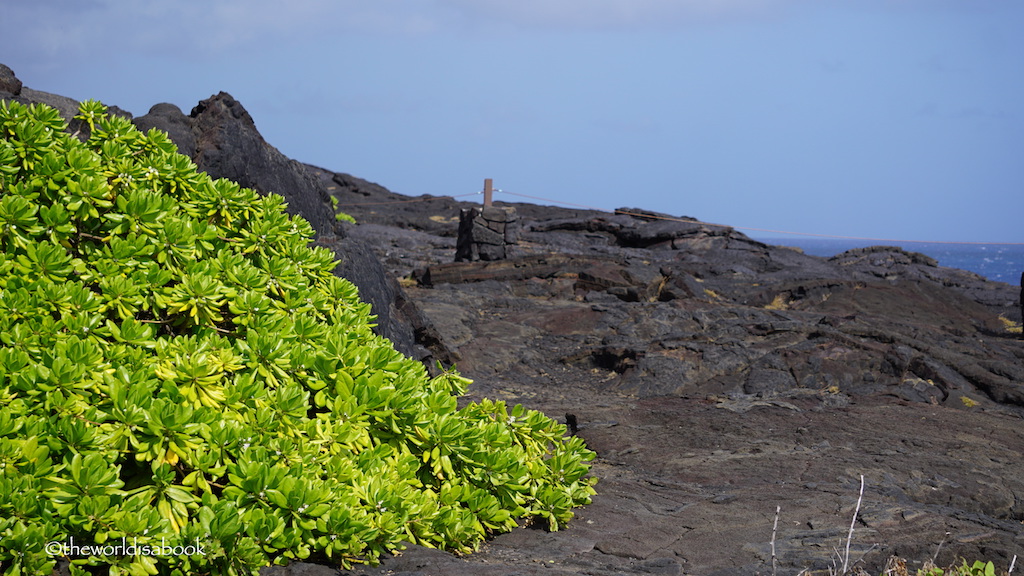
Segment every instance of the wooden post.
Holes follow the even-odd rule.
[[[493,183],[492,179],[488,178],[484,180],[484,188],[483,192],[484,196],[483,205],[485,207],[489,207],[492,205]]]

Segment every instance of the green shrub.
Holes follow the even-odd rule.
[[[202,173],[159,130],[143,133],[96,102],[85,102],[78,117],[91,130],[85,143],[70,134],[57,112],[46,106],[0,103],[0,573],[46,574],[63,554],[72,559],[72,573],[147,574],[251,574],[266,564],[313,558],[342,565],[372,561],[408,542],[468,553],[490,533],[510,530],[520,521],[540,521],[554,531],[571,518],[572,508],[589,502],[595,480],[586,476],[593,453],[559,424],[537,412],[486,400],[458,409],[456,401],[469,382],[452,371],[431,378],[422,365],[396,352],[387,340],[372,334],[372,317],[352,284],[331,274],[336,264],[330,251],[308,247],[313,230],[305,220],[286,216],[280,196],[265,196]]]
[[[953,566],[944,570],[935,566],[926,570],[918,570],[919,576],[996,576],[997,573],[993,562],[988,562],[976,561],[972,564],[968,564],[966,560],[962,560],[962,564],[958,566]]]

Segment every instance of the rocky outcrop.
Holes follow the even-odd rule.
[[[10,97],[20,95],[23,85],[21,81],[15,75],[12,69],[3,64],[0,64],[0,96]]]
[[[166,132],[178,148],[179,152],[193,158],[197,155],[197,141],[193,129],[193,118],[184,114],[178,106],[170,103],[161,103],[152,106],[146,115],[134,118],[133,122],[141,131],[147,131],[154,128]]]
[[[514,208],[507,207],[485,206],[481,208],[468,208],[460,211],[459,226],[455,258],[456,262],[479,260],[491,261],[504,259],[510,256],[512,246],[518,242],[518,216]]]
[[[275,193],[285,197],[290,214],[302,214],[319,234],[335,233],[335,222],[327,192],[319,180],[305,165],[286,157],[263,139],[250,115],[240,103],[226,93],[222,92],[198,103],[186,118],[174,105],[162,104],[155,105],[147,115],[135,119],[136,125],[145,130],[153,127],[167,131],[181,152],[193,158],[199,168],[216,178],[226,178],[263,193]]]
[[[397,349],[410,356],[426,360],[431,357],[448,360],[447,351],[437,348],[430,350],[417,344],[417,332],[421,341],[429,341],[430,328],[425,326],[414,304],[405,297],[403,288],[386,272],[373,252],[365,242],[347,237],[335,219],[325,184],[313,168],[286,157],[263,140],[251,117],[241,104],[223,92],[199,103],[187,117],[173,104],[158,104],[146,115],[134,120],[141,129],[156,128],[166,131],[182,152],[191,156],[199,168],[217,178],[227,178],[263,193],[277,193],[285,198],[290,213],[300,215],[309,221],[318,234],[318,244],[333,250],[341,263],[337,273],[355,283],[378,319],[376,331],[392,341]]]
[[[408,292],[475,384],[472,394],[524,402],[553,414],[573,414],[581,435],[598,453],[599,494],[567,530],[553,535],[528,529],[499,537],[464,560],[416,547],[376,569],[354,570],[351,574],[752,574],[772,571],[770,539],[776,505],[781,508],[776,548],[779,574],[794,574],[805,568],[828,570],[844,546],[863,474],[867,488],[851,547],[852,559],[876,573],[889,555],[951,563],[959,557],[990,559],[1005,566],[1024,544],[1018,529],[1024,519],[1022,473],[1014,455],[1023,449],[1024,351],[997,317],[1016,314],[1016,288],[938,265],[928,257],[889,246],[855,250],[827,260],[755,241],[733,230],[626,208],[611,214],[515,204],[523,228],[517,256],[504,261],[451,263],[450,233],[429,228],[462,207],[366,193],[360,200],[379,218],[390,201],[403,201],[394,226],[353,227],[350,234],[371,238],[389,270],[420,282]]]
[[[448,357],[442,349],[432,352],[416,344],[416,332],[427,333],[414,305],[405,298],[403,290],[394,277],[387,274],[371,250],[361,241],[347,238],[334,218],[326,187],[313,168],[286,157],[264,140],[250,115],[239,102],[223,92],[199,103],[187,117],[173,104],[157,104],[147,114],[134,120],[141,129],[157,128],[166,131],[182,152],[191,156],[199,168],[216,178],[227,178],[263,193],[277,193],[285,198],[290,213],[302,216],[312,224],[319,237],[318,243],[335,251],[341,264],[338,274],[353,281],[378,318],[376,331],[391,340],[400,351],[415,358]]]

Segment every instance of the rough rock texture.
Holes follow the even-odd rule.
[[[528,526],[494,538],[466,558],[415,547],[378,565],[343,572],[309,563],[265,569],[264,574],[433,575],[791,574],[840,564],[863,478],[865,489],[850,544],[851,560],[875,574],[893,553],[914,562],[985,558],[1005,568],[1014,555],[1024,556],[1024,343],[998,319],[1021,320],[1018,288],[939,266],[923,255],[888,247],[854,250],[827,260],[757,242],[729,228],[630,208],[610,213],[516,204],[522,230],[506,261],[453,263],[460,210],[474,206],[452,198],[403,196],[350,175],[304,166],[286,179],[301,205],[327,204],[324,190],[360,222],[321,236],[319,243],[336,249],[354,280],[376,288],[362,292],[406,336],[393,339],[460,369],[476,381],[469,396],[497,398],[576,418],[579,433],[597,453],[598,494],[565,530],[553,533]],[[146,121],[161,117],[186,146],[192,133],[197,158],[253,177],[254,166],[294,166],[288,162],[245,163],[234,154],[273,157],[239,104],[222,94],[197,107],[191,118],[169,107],[153,108]],[[778,508],[778,525],[772,558],[772,531]]]
[[[465,261],[482,260],[489,261],[506,259],[509,254],[510,246],[517,243],[519,227],[518,216],[514,208],[504,207],[486,206],[482,208],[468,208],[460,211],[459,224],[455,258],[456,261]]]
[[[394,276],[388,275],[368,245],[361,240],[346,238],[334,218],[325,184],[313,168],[286,157],[263,140],[251,117],[241,104],[224,92],[200,102],[187,117],[173,104],[156,104],[146,115],[133,120],[140,129],[157,128],[166,131],[182,152],[191,156],[199,168],[217,178],[227,178],[264,193],[276,192],[286,199],[290,212],[305,217],[319,234],[319,243],[335,251],[341,263],[338,274],[355,282],[365,300],[370,302],[378,319],[378,332],[391,340],[400,351],[416,358],[427,359],[431,353],[416,344],[416,332],[427,332],[417,310],[409,303]]]
[[[325,234],[333,233],[335,224],[326,191],[306,166],[285,156],[265,141],[256,128],[254,121],[244,107],[227,93],[222,92],[198,103],[186,119],[174,105],[160,104],[153,107],[148,114],[134,120],[141,129],[156,127],[167,131],[182,153],[191,156],[199,168],[216,178],[227,178],[264,193],[278,193],[286,199],[290,213],[303,215],[318,233]]]
[[[147,114],[133,119],[134,124],[142,131],[147,131],[154,128],[164,131],[176,145],[181,153],[192,157],[196,157],[197,147],[197,139],[193,129],[193,118],[184,114],[178,106],[170,103],[161,103],[152,106]]]
[[[11,68],[3,64],[0,64],[0,95],[7,96],[17,96],[21,93],[23,86],[22,82],[16,76]]]
[[[451,262],[457,212],[469,205],[449,199],[399,197],[376,186],[352,186],[331,191],[362,224],[347,228],[349,236],[368,239],[390,271],[420,283],[408,291],[465,373],[477,380],[471,394],[524,402],[554,415],[574,414],[581,434],[597,452],[598,496],[564,532],[524,529],[492,539],[479,553],[462,558],[416,547],[384,563],[345,574],[772,574],[771,537],[776,508],[780,508],[776,547],[777,574],[794,574],[805,568],[828,570],[843,549],[864,476],[864,496],[851,544],[851,560],[877,573],[889,555],[951,563],[959,556],[990,559],[1004,566],[1024,549],[1024,472],[1019,455],[1024,449],[1024,348],[998,318],[1019,319],[1017,288],[937,265],[926,256],[887,246],[856,250],[828,259],[754,241],[734,230],[632,209],[612,214],[516,204],[523,228],[515,255],[501,262]]]

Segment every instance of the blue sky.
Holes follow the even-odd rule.
[[[310,0],[182,0],[163,2],[128,0],[8,0],[0,17],[0,57],[29,88],[115,104],[141,116],[155,103],[172,102],[186,111],[215,92],[228,91],[250,111],[265,139],[292,158],[369,179],[403,194],[461,195],[476,192],[488,176],[500,190],[599,208],[640,207],[739,227],[830,235],[913,240],[1024,242],[1024,3],[1013,0]]]

